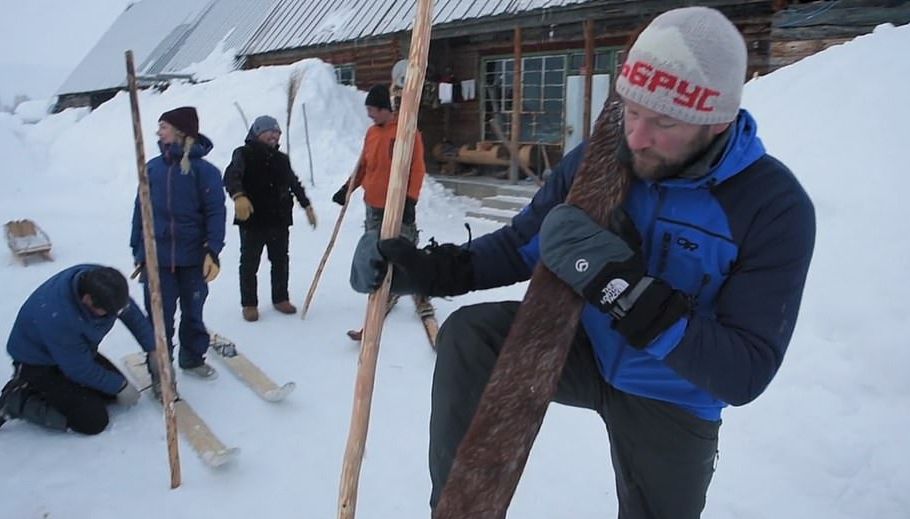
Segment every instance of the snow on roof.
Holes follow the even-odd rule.
[[[412,25],[416,8],[416,0],[279,0],[272,11],[240,53],[246,55],[360,39],[409,30]],[[591,0],[437,0],[434,5],[433,26],[485,17],[514,15],[535,10],[585,3]]]
[[[224,48],[237,50],[242,47],[260,24],[276,0],[143,0],[132,5],[124,11],[58,90],[58,94],[89,92],[117,88],[125,85],[124,51],[133,49],[137,75],[151,75],[177,73],[195,63],[205,60],[221,42]]]

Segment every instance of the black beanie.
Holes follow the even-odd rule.
[[[126,306],[130,300],[127,282],[124,276],[115,268],[99,266],[91,270],[84,271],[79,279],[78,288],[80,296],[87,294],[91,297],[93,307],[104,310],[108,315],[114,315]]]
[[[373,86],[369,91],[364,105],[392,111],[389,89],[385,85],[379,84]]]
[[[199,132],[199,124],[197,112],[195,108],[190,106],[184,106],[165,112],[159,117],[159,121],[164,121],[170,124],[185,135],[194,138],[198,138]]]

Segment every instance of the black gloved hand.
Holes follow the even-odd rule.
[[[453,244],[438,245],[433,239],[427,247],[420,249],[403,237],[378,241],[378,248],[383,257],[394,266],[392,291],[398,293],[414,293],[426,296],[450,296],[463,294],[471,290],[473,285],[473,269],[470,251]]]
[[[614,316],[614,328],[625,336],[632,346],[642,349],[691,310],[690,301],[684,294],[672,288],[662,280],[647,276],[640,252],[641,239],[631,220],[620,210],[611,217],[611,230],[604,229],[579,208],[566,204],[562,204],[552,209],[545,218],[540,229],[540,242],[541,260],[550,270],[601,311]]]
[[[332,201],[339,205],[344,206],[346,202],[347,196],[348,187],[348,183],[346,181],[341,187],[332,197]]]

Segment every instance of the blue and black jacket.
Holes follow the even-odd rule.
[[[161,154],[148,162],[147,171],[149,180],[159,267],[186,266],[202,266],[207,248],[217,257],[224,245],[226,218],[225,200],[220,170],[203,158],[212,150],[214,144],[201,133],[189,152],[191,167],[189,172],[182,172],[180,164],[183,153],[182,147],[176,144],[166,145],[159,142]],[[134,205],[130,243],[135,263],[143,263],[145,258],[140,207],[138,193]]]
[[[693,313],[674,324],[642,351],[632,347],[612,327],[612,318],[588,304],[583,311],[582,324],[593,345],[601,374],[611,385],[627,393],[673,403],[706,420],[718,420],[725,404],[742,405],[754,399],[767,387],[781,363],[793,331],[814,245],[815,221],[813,204],[793,174],[780,162],[766,154],[750,114],[742,109],[716,159],[699,178],[675,178],[654,182],[635,180],[624,204],[643,240],[642,251],[649,275],[664,280],[696,301]],[[544,217],[551,208],[565,200],[584,155],[584,143],[563,159],[529,205],[504,228],[474,240],[471,246],[475,290],[503,286],[528,279],[539,258],[537,234]]]
[[[126,380],[121,374],[106,369],[95,361],[99,344],[110,331],[118,318],[126,325],[144,351],[151,352],[155,346],[153,331],[148,319],[131,299],[127,308],[118,315],[97,316],[82,303],[78,290],[79,279],[83,272],[97,268],[99,265],[81,264],[66,269],[56,274],[39,286],[28,298],[20,309],[7,342],[7,351],[15,362],[36,366],[57,366],[67,378],[79,384],[112,395],[121,390]]]

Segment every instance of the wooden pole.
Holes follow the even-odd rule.
[[[153,212],[150,197],[150,187],[144,152],[144,146],[138,102],[137,86],[132,51],[127,49],[125,56],[136,152],[139,186],[139,195],[145,255],[145,265],[148,287],[150,294],[152,321],[155,337],[156,348],[154,354],[158,365],[162,394],[172,489],[180,486],[181,479],[175,406],[176,397],[172,367],[166,339],[161,296],[156,242],[154,237]]]
[[[518,150],[514,147],[515,145],[514,141],[506,140],[502,131],[498,118],[494,116],[490,121],[490,124],[494,132],[498,139],[503,141],[509,151],[513,164],[515,163],[515,159],[518,155]],[[542,186],[543,182],[540,177],[533,172],[529,167],[521,164],[519,160],[519,164],[522,170],[525,174],[533,179],[538,186]]]
[[[547,409],[553,397],[579,323],[585,301],[543,265],[539,263],[534,270],[527,292],[510,330],[468,430],[461,442],[438,505],[433,514],[433,519],[501,519],[506,517],[506,512]],[[607,227],[612,211],[621,204],[628,189],[630,174],[615,158],[622,138],[619,122],[621,111],[617,102],[611,102],[608,109],[600,116],[566,201],[581,208],[603,227]],[[560,324],[554,327],[552,316],[554,307],[560,310]]]
[[[302,114],[304,122],[305,137],[305,141],[307,152],[311,186],[315,186],[314,177],[313,164],[310,144],[308,128],[308,120],[306,110],[306,106],[305,101],[302,105]]]
[[[407,74],[402,96],[395,143],[392,158],[390,179],[380,234],[381,238],[393,238],[399,235],[417,125],[417,117],[425,75],[431,32],[432,0],[417,0],[416,15],[411,38]],[[356,382],[352,417],[342,470],[338,510],[338,519],[352,519],[355,513],[358,483],[366,441],[379,344],[391,282],[391,269],[389,269],[380,288],[370,295],[365,323]]]
[[[301,313],[301,319],[304,319],[313,298],[324,268],[332,250],[341,226],[342,222],[350,201],[354,187],[354,182],[362,160],[362,157],[357,163],[349,178],[346,198],[345,203],[341,208],[334,227],[330,240],[324,253],[321,259],[314,277],[307,294]]]
[[[514,48],[513,52],[514,56],[513,81],[512,117],[511,124],[511,149],[517,150],[521,131],[521,109],[523,101],[522,94],[522,32],[521,27],[515,27],[514,32]],[[519,159],[517,152],[511,155],[511,164],[509,176],[511,182],[515,183],[518,181]]]
[[[592,113],[592,107],[593,73],[595,66],[593,20],[587,20],[583,22],[585,43],[584,66],[584,90],[583,113],[583,137],[586,141],[590,136]]]

